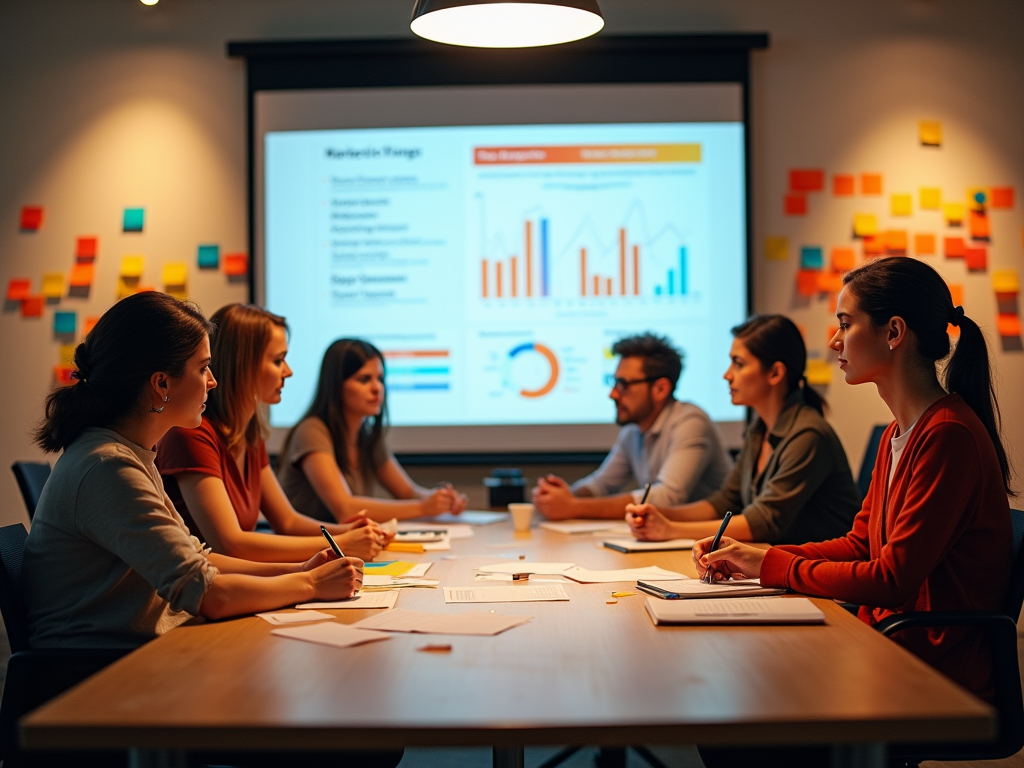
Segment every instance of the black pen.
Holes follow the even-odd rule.
[[[642,505],[645,503],[651,489],[652,483],[648,482],[645,486],[643,495],[638,505]],[[641,518],[641,520],[645,521],[646,515],[644,514],[633,513],[634,517]]]
[[[711,544],[707,554],[716,551],[724,534],[728,524],[734,514],[730,511],[726,511],[720,526]],[[705,583],[712,584],[713,574],[710,563],[702,580]]]
[[[322,533],[327,540],[330,546],[339,558],[345,558],[345,556],[337,543],[325,526],[321,525],[320,529]]]

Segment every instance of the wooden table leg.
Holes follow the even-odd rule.
[[[886,768],[887,758],[887,752],[885,743],[869,743],[865,744],[841,745],[833,745],[832,756],[832,768]]]
[[[524,768],[524,747],[519,746],[517,747],[499,748],[494,746],[493,750],[493,768]]]
[[[172,750],[150,750],[131,748],[129,752],[129,768],[188,768],[187,752]]]

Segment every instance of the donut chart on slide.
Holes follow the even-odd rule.
[[[550,367],[550,376],[544,384],[535,389],[520,389],[519,393],[522,397],[531,398],[543,397],[551,392],[557,384],[559,373],[559,363],[557,357],[551,349],[535,342],[527,342],[512,349],[508,355],[508,364],[511,365],[511,361],[520,354],[535,353],[539,354],[546,359]]]

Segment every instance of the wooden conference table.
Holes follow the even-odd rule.
[[[494,637],[445,637],[394,633],[390,640],[340,650],[270,635],[272,625],[256,617],[178,628],[133,653],[21,721],[26,748],[130,748],[135,765],[180,766],[188,749],[333,749],[420,746],[494,746],[495,766],[521,766],[523,745],[741,744],[833,744],[837,766],[881,766],[887,741],[963,741],[993,738],[995,723],[993,710],[829,601],[816,601],[828,618],[825,626],[725,627],[655,627],[644,610],[642,593],[606,604],[611,592],[631,584],[566,584],[570,602],[445,605],[441,589],[403,589],[399,608],[447,612],[488,610],[535,619]],[[389,556],[412,561],[435,561],[427,576],[448,586],[489,585],[474,581],[474,568],[521,554],[531,561],[572,562],[592,570],[655,565],[694,575],[690,551],[625,555],[597,547],[595,535],[569,536],[535,528],[528,534],[514,534],[508,522],[474,527],[474,538],[454,541],[451,552]],[[338,621],[353,623],[373,611],[337,610]],[[416,651],[430,642],[452,643],[450,654]]]

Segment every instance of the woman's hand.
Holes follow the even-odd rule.
[[[703,539],[695,543],[692,553],[699,577],[703,578],[709,567],[713,572],[713,578],[717,580],[732,578],[760,578],[761,566],[767,551],[723,536],[717,550],[709,552],[713,537]]]
[[[676,538],[673,523],[669,520],[652,504],[627,504],[626,509],[626,520],[630,526],[631,532],[636,539],[644,541],[664,541]]]
[[[337,554],[329,547],[322,550],[304,563],[300,564],[299,571],[312,571],[331,561],[338,559]]]
[[[451,501],[450,513],[457,515],[466,509],[468,505],[468,495],[459,492],[449,483],[444,483],[443,487],[448,491]]]
[[[324,563],[309,572],[313,582],[315,599],[325,601],[344,599],[354,596],[362,586],[363,578],[363,561],[355,557],[347,557],[339,560],[335,557],[331,562]],[[333,555],[330,550],[325,550]]]
[[[378,523],[367,519],[365,523],[342,534],[334,536],[343,552],[368,561],[372,560],[386,545],[387,538]]]
[[[423,516],[434,516],[453,511],[454,502],[453,497],[453,493],[449,487],[441,487],[435,489],[426,497],[421,500],[420,504]]]

